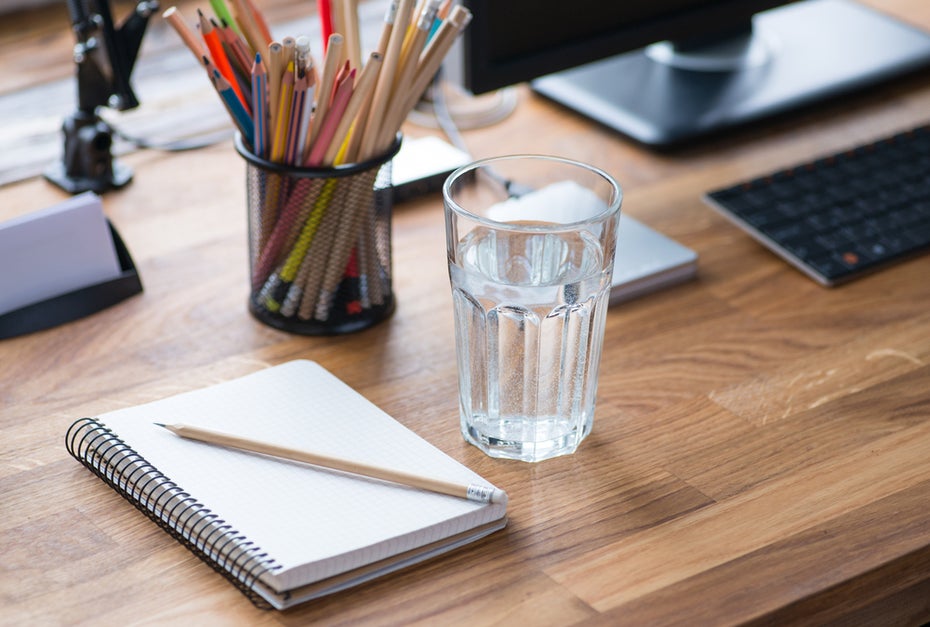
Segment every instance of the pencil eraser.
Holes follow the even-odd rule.
[[[492,494],[490,499],[491,503],[506,505],[509,499],[507,493],[499,488],[495,488]]]

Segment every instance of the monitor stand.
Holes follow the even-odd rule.
[[[721,46],[708,48],[704,54],[679,54],[667,43],[614,57],[535,80],[530,84],[534,90],[648,146],[665,147],[862,88],[930,65],[930,35],[863,6],[839,0],[807,0],[755,15],[751,41],[736,42],[736,54],[721,53]]]

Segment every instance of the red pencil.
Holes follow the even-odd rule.
[[[329,36],[333,33],[332,13],[330,0],[317,0],[317,6],[320,19],[324,49],[324,54],[328,45]]]
[[[322,162],[331,142],[354,89],[354,79],[357,70],[353,69],[340,80],[335,89],[333,96],[332,103],[321,122],[320,130],[310,151],[309,157],[306,165],[310,167],[317,167],[324,164]]]

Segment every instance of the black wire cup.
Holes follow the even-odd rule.
[[[392,160],[401,146],[400,134],[384,154],[360,163],[321,168],[294,167],[268,161],[255,155],[237,134],[234,145],[247,164],[246,180],[249,233],[250,287],[249,310],[259,321],[281,330],[306,335],[326,335],[348,333],[364,329],[389,317],[395,306],[392,284],[391,226],[392,200]]]

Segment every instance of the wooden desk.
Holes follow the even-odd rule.
[[[924,257],[838,289],[822,289],[740,233],[698,200],[705,190],[928,120],[930,84],[918,78],[669,155],[650,154],[522,90],[518,113],[499,125],[465,135],[476,156],[519,151],[549,152],[590,161],[614,173],[625,187],[624,211],[700,252],[699,278],[685,285],[617,307],[609,314],[594,432],[576,455],[535,465],[491,460],[463,442],[458,432],[454,348],[440,198],[432,197],[397,207],[394,234],[397,311],[390,321],[356,335],[328,338],[290,336],[261,325],[247,314],[244,166],[228,144],[180,155],[141,151],[126,158],[137,174],[129,188],[105,195],[105,211],[120,230],[140,269],[145,292],[109,310],[54,330],[0,342],[0,523],[2,619],[6,624],[124,623],[233,624],[377,623],[468,624],[598,624],[845,623],[918,624],[930,618],[930,258]],[[286,613],[262,612],[68,456],[62,438],[72,420],[234,377],[293,358],[315,359],[407,426],[510,492],[510,527],[486,540],[420,566]],[[40,179],[0,188],[0,219],[62,200],[63,194]],[[930,30],[930,11],[922,0],[872,0]]]

